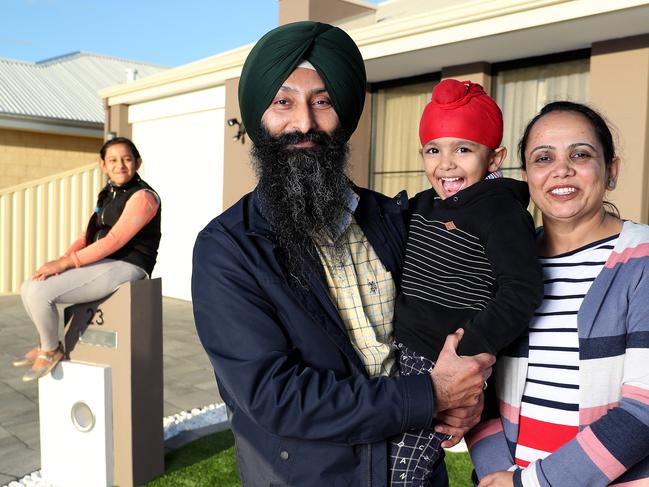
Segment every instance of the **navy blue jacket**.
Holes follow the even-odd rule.
[[[192,290],[195,321],[199,336],[215,370],[220,393],[229,410],[232,430],[235,436],[239,472],[244,486],[387,486],[387,439],[408,429],[430,427],[433,419],[433,391],[429,376],[387,377],[369,378],[348,337],[345,326],[331,300],[323,275],[310,275],[304,287],[290,285],[277,258],[273,232],[259,209],[258,193],[252,192],[207,225],[198,236],[194,250]],[[408,203],[403,194],[391,199],[365,189],[353,188],[360,198],[355,217],[378,256],[397,282],[400,278],[405,238],[402,209]]]

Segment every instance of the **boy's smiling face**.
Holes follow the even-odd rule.
[[[432,140],[425,144],[422,150],[422,154],[426,175],[432,187],[441,198],[445,199],[470,186],[484,179],[488,173],[496,171],[504,160],[507,151],[503,146],[493,150],[479,143],[460,138],[448,137],[441,137]]]

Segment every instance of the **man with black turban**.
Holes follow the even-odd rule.
[[[450,335],[431,376],[397,376],[392,345],[392,312],[404,251],[405,227],[402,212],[407,204],[404,194],[392,199],[353,185],[346,176],[348,140],[358,124],[364,101],[366,80],[363,59],[353,40],[342,29],[315,22],[298,22],[273,29],[254,46],[244,65],[239,87],[239,99],[244,126],[253,142],[252,157],[259,182],[255,190],[211,222],[198,236],[194,252],[192,291],[195,320],[199,336],[215,369],[219,390],[226,404],[236,442],[238,469],[244,486],[385,486],[388,482],[388,438],[410,429],[430,427],[436,417],[443,432],[455,436],[454,442],[479,419],[482,383],[491,372],[492,359],[488,356],[458,357],[455,351],[462,332]],[[441,460],[429,485],[447,486],[446,471]]]

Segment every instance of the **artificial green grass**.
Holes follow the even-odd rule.
[[[167,455],[165,459],[165,474],[159,478],[145,485],[147,487],[238,487],[240,484],[234,456],[234,439],[230,429],[197,440]],[[449,481],[450,487],[472,487],[470,476],[472,465],[467,453],[457,453],[447,452],[445,461],[449,472]]]
[[[165,456],[165,474],[157,479],[144,485],[148,487],[233,487],[240,485],[238,473],[236,467],[234,455],[234,438],[230,430],[217,433],[201,438]]]
[[[449,487],[473,487],[473,484],[470,478],[473,466],[468,453],[464,452],[455,453],[446,451],[445,461],[449,477]]]

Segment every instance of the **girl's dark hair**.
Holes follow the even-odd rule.
[[[129,147],[130,150],[135,158],[136,159],[141,159],[140,153],[133,142],[129,139],[125,137],[114,137],[104,143],[100,149],[99,153],[102,160],[104,160],[106,152],[108,148],[114,145],[120,144],[124,144]]]
[[[616,156],[614,142],[612,133],[607,123],[602,116],[595,110],[584,104],[568,101],[555,101],[545,105],[535,117],[530,120],[526,127],[522,137],[518,145],[518,150],[521,163],[521,168],[525,171],[526,164],[525,153],[530,133],[535,124],[543,117],[548,114],[554,112],[567,112],[578,113],[584,117],[589,121],[598,140],[602,146],[605,166],[608,167],[612,164]],[[607,212],[619,217],[619,211],[612,202],[604,201],[603,203]]]

